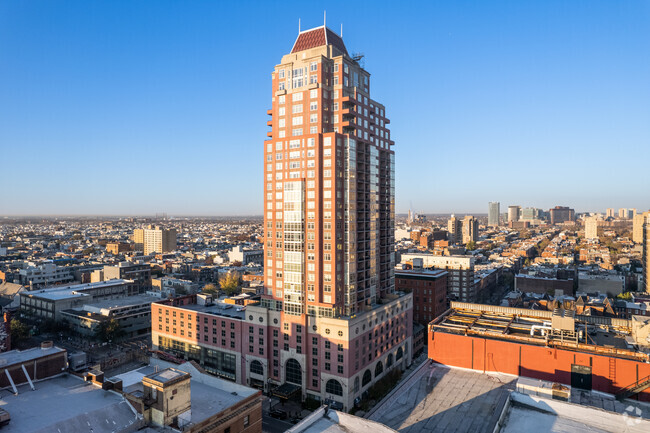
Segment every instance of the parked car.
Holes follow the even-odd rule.
[[[287,412],[277,409],[275,409],[270,411],[270,415],[271,417],[283,420],[288,418],[288,416]]]

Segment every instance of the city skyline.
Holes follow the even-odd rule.
[[[257,155],[266,131],[270,73],[279,56],[290,48],[285,41],[297,38],[299,18],[304,29],[322,24],[322,10],[298,6],[288,15],[268,3],[221,6],[202,2],[190,8],[166,3],[156,9],[149,4],[105,3],[62,8],[57,5],[5,2],[0,7],[1,62],[8,66],[0,72],[0,145],[5,162],[0,177],[4,189],[0,215],[150,215],[163,210],[172,215],[261,215],[262,207],[261,157],[249,161],[246,155]],[[643,175],[642,161],[648,158],[648,108],[650,60],[639,54],[647,50],[646,23],[648,4],[577,3],[558,7],[540,3],[521,5],[510,2],[420,5],[417,13],[390,4],[379,12],[368,3],[346,4],[334,2],[327,7],[328,26],[339,33],[341,24],[352,53],[363,48],[366,65],[378,79],[372,93],[386,104],[394,139],[401,144],[396,163],[396,213],[403,214],[411,206],[420,213],[484,213],[488,201],[549,209],[562,204],[582,212],[624,207],[648,209],[650,204],[635,191],[650,187],[650,179]],[[625,167],[625,178],[594,187],[579,179],[588,175],[605,160],[614,168]],[[236,69],[225,68],[225,53],[245,53]],[[260,25],[270,19],[275,22],[272,32]],[[377,25],[396,31],[376,33]],[[363,12],[366,20],[351,20]],[[151,188],[162,193],[143,192]]]

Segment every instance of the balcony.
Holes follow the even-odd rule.
[[[272,109],[268,109],[267,112],[268,115],[272,115]]]
[[[266,135],[268,136],[266,137],[271,137],[272,139],[273,135],[273,131],[268,131]]]
[[[355,112],[353,109],[354,108],[346,108],[341,111],[343,118],[344,119],[350,120],[349,119],[357,116],[356,110]]]
[[[346,96],[341,99],[341,101],[345,108],[346,107],[354,105],[358,104],[357,103],[357,102],[353,97],[349,96]]]
[[[274,121],[271,120],[267,121],[267,126],[272,126],[273,122]]]

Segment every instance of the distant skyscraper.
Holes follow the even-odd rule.
[[[498,227],[500,224],[500,202],[489,202],[488,217],[488,225],[492,227]]]
[[[508,223],[519,221],[521,209],[521,207],[516,205],[514,205],[508,207]]]
[[[561,206],[557,206],[549,210],[549,216],[551,224],[558,224],[566,222],[570,222],[575,220],[575,210],[568,207]]]
[[[460,243],[462,240],[462,226],[461,221],[452,214],[448,222],[448,226],[449,240],[452,243]]]
[[[607,208],[606,213],[606,217],[609,218],[615,218],[616,214],[615,213],[615,209],[611,208]]]
[[[177,244],[176,238],[178,232],[174,229],[165,229],[158,226],[150,226],[145,229],[138,229],[134,230],[134,241],[136,245],[136,250],[140,250],[146,255],[154,253],[161,253],[175,251]]]
[[[410,224],[413,222],[413,217],[412,210],[410,209],[408,210],[407,223]]]
[[[535,220],[540,218],[540,216],[541,210],[536,208],[528,207],[527,207],[521,210],[520,220],[524,220],[529,221]]]
[[[585,218],[585,239],[591,240],[598,239],[598,222],[599,218],[595,216]]]
[[[618,217],[621,219],[627,219],[628,217],[628,212],[626,208],[620,208],[618,212]]]
[[[462,241],[464,245],[470,242],[476,242],[478,239],[478,220],[473,216],[468,215],[463,218],[462,224]]]

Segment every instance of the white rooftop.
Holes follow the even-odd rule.
[[[9,424],[1,429],[3,433],[43,433],[47,432],[64,433],[90,432],[97,433],[110,433],[124,429],[137,422],[136,415],[129,404],[117,393],[106,391],[76,376],[66,375],[34,383],[37,390],[32,391],[27,384],[18,387],[18,396],[6,390],[0,391],[0,407],[8,411],[11,417]]]

